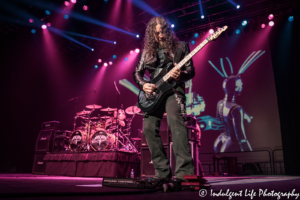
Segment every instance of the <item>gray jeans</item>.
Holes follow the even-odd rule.
[[[181,110],[175,98],[175,94],[169,96],[162,102],[157,110],[149,115],[143,119],[143,132],[146,138],[151,154],[152,161],[154,165],[155,169],[155,176],[163,178],[169,178],[173,176],[170,169],[169,160],[163,147],[160,135],[159,134],[160,122],[163,116],[165,109],[167,113],[167,120],[172,133],[173,151],[175,155],[176,161],[175,176],[182,179],[184,175],[194,175],[194,169],[193,160],[191,156],[189,144],[187,134],[187,129],[185,125],[181,114]]]

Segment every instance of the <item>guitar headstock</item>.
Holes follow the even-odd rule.
[[[208,37],[208,39],[209,41],[217,39],[220,35],[221,33],[225,31],[228,27],[229,26],[224,26],[217,31]]]

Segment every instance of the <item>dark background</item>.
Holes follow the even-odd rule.
[[[117,107],[117,96],[112,82],[126,77],[132,82],[131,74],[137,58],[132,62],[132,66],[124,71],[120,76],[118,68],[123,61],[116,61],[107,71],[108,76],[103,76],[99,81],[101,66],[97,69],[93,68],[101,53],[92,54],[89,50],[83,49],[66,53],[56,53],[52,55],[45,46],[45,34],[39,30],[35,35],[30,33],[31,27],[22,26],[19,29],[8,34],[1,33],[0,42],[1,57],[0,61],[1,71],[1,127],[0,172],[31,172],[34,154],[35,143],[42,122],[56,120],[61,121],[61,129],[71,129],[75,112],[73,103],[67,101],[73,97],[78,96],[97,88],[96,94],[91,93],[79,100],[77,104],[76,112],[84,109],[84,105],[95,103],[104,106]],[[299,25],[299,4],[294,0],[293,12],[294,20],[287,36],[286,18],[277,22],[270,33],[268,38],[277,96],[282,141],[286,174],[300,175],[300,152],[298,144],[300,140],[298,125],[299,121],[299,78],[298,74],[299,60],[299,39],[297,29]],[[133,105],[134,94],[123,87],[119,87],[121,94],[119,107],[123,104],[124,108]],[[125,57],[129,51],[140,46],[141,40],[131,42],[131,46],[120,45],[116,51],[121,52],[117,57]],[[55,42],[55,47],[59,46],[60,37],[52,34],[52,38]],[[134,130],[141,128],[140,119],[136,117]],[[190,42],[191,36],[179,35],[179,39]],[[244,74],[255,68],[253,64]],[[223,40],[229,40],[231,36],[226,35]],[[219,61],[211,61],[219,67]],[[137,135],[137,131],[133,131],[133,136]],[[108,46],[107,48],[113,49],[117,47]],[[215,73],[210,66],[206,66]],[[121,39],[127,40],[125,36]]]

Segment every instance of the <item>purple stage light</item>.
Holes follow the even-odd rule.
[[[88,6],[86,5],[84,5],[83,8],[83,10],[86,10],[84,11],[88,10]]]
[[[64,2],[65,6],[69,6],[71,4],[67,1]]]
[[[273,13],[272,15],[271,13],[268,17],[269,20],[272,20],[274,17]]]
[[[141,51],[137,48],[136,50],[135,48],[135,52],[138,53]]]
[[[201,15],[201,19],[204,19],[205,16],[203,15]]]
[[[136,37],[139,38],[139,35],[137,33]]]
[[[107,67],[109,65],[106,63],[104,63],[104,66]]]
[[[76,3],[76,0],[71,0],[72,3]]]
[[[47,25],[44,24],[40,27],[43,29],[47,29]]]
[[[272,21],[270,21],[269,24],[269,26],[274,26],[274,22]]]
[[[100,59],[98,59],[98,63],[101,63],[103,61]]]
[[[29,19],[30,24],[31,23],[34,23],[34,20],[33,19]]]
[[[264,28],[267,26],[265,24],[261,24],[261,28],[265,29]]]
[[[48,23],[45,25],[50,26],[51,26],[51,23]]]
[[[213,34],[214,32],[213,28],[212,30],[211,28],[209,31],[210,34]]]
[[[133,54],[133,50],[132,51],[131,49],[130,54]]]
[[[176,26],[173,24],[171,24],[171,28],[174,28]]]
[[[110,60],[109,65],[112,65],[114,63],[111,61]]]

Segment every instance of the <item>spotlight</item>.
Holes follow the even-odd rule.
[[[118,42],[114,41],[114,45],[115,44]]]
[[[97,69],[98,67],[98,65],[93,66]]]
[[[173,24],[171,24],[171,28],[174,28],[176,26]]]
[[[110,60],[109,65],[112,65],[114,63],[111,61]]]
[[[108,0],[104,0],[104,2],[108,2]]]
[[[265,29],[264,28],[267,26],[265,24],[261,24],[261,28]]]
[[[272,21],[270,21],[269,24],[269,26],[274,26],[274,22]]]
[[[92,51],[94,51],[93,47],[91,50]]]
[[[37,30],[33,29],[32,28],[31,33],[35,34],[33,33],[36,33],[36,31]]]
[[[109,65],[106,63],[104,63],[104,66],[107,67]]]
[[[65,6],[69,6],[71,4],[67,1],[64,2]]]
[[[124,60],[127,61],[128,61],[128,58],[126,56]]]
[[[76,0],[71,0],[72,3],[76,3]]]
[[[269,20],[272,20],[274,17],[273,13],[272,15],[271,13],[268,17]]]
[[[236,34],[240,34],[240,30],[238,28],[236,31]]]
[[[88,6],[86,5],[84,5],[83,8],[83,10],[86,10],[84,11],[88,10]]]
[[[41,27],[43,29],[47,29],[47,27],[44,23]]]
[[[51,23],[48,23],[45,25],[50,26],[51,26]]]
[[[213,28],[212,30],[211,28],[209,31],[210,34],[213,34],[214,32]]]
[[[139,35],[137,33],[136,37],[139,38]]]
[[[194,39],[193,41],[192,39],[191,44],[194,45],[195,43]]]
[[[194,35],[195,38],[198,38],[199,36],[198,32],[197,34],[196,32]]]
[[[291,15],[288,19],[288,21],[292,22],[294,19],[293,15],[292,17]]]
[[[240,5],[237,5],[236,8],[239,9],[240,7]]]
[[[141,51],[137,48],[136,50],[135,48],[135,52],[138,53]]]
[[[247,24],[247,20],[244,20],[242,23],[243,26],[246,26]]]
[[[130,54],[133,54],[133,50],[132,51],[131,49]]]
[[[65,16],[64,14],[64,18],[67,19],[69,18],[69,15],[66,14]]]
[[[30,24],[31,23],[34,23],[34,20],[33,19],[29,19]]]
[[[204,19],[205,16],[203,15],[201,15],[201,19]]]
[[[98,63],[101,63],[103,61],[100,59],[98,59]]]
[[[118,57],[115,55],[113,55],[113,59],[116,59]]]
[[[48,15],[50,15],[52,13],[48,10],[47,10],[44,12]]]

